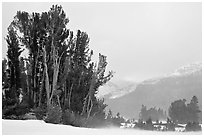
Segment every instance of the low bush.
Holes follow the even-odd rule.
[[[44,107],[39,107],[33,110],[33,112],[34,112],[37,119],[39,120],[43,120],[43,119],[46,115],[46,108]]]
[[[53,105],[49,107],[47,111],[46,117],[45,117],[44,121],[47,123],[59,124],[61,121],[62,115],[62,111],[60,107],[59,106],[55,106]]]
[[[73,121],[74,122],[76,118],[75,119],[75,114],[71,111],[68,109],[66,110],[62,113],[62,123],[66,125],[73,125]]]

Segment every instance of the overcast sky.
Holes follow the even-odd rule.
[[[177,3],[54,3],[62,5],[65,12],[70,21],[68,26],[71,30],[75,31],[79,29],[88,33],[90,38],[90,48],[93,49],[95,54],[94,59],[95,59],[99,52],[107,56],[108,64],[108,70],[112,70],[116,72],[114,79],[118,79],[139,81],[163,75],[171,72],[181,66],[198,61],[202,62],[202,14],[201,3],[181,3],[175,2]],[[17,11],[37,12],[48,11],[53,3],[3,3],[2,8],[3,13],[2,16],[2,35],[3,39],[2,56],[6,56],[6,44],[4,38],[7,33],[7,28]]]

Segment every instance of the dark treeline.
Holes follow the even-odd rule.
[[[152,130],[171,131],[175,131],[176,128],[181,128],[185,129],[182,131],[199,131],[201,130],[201,126],[199,124],[199,113],[201,112],[198,106],[198,100],[196,96],[193,96],[190,102],[191,103],[186,104],[186,100],[185,99],[181,100],[177,100],[171,103],[169,108],[168,115],[161,109],[152,108],[148,109],[143,104],[139,115],[140,116],[138,122],[135,122],[135,127],[133,128],[137,128],[147,130]],[[183,126],[179,125],[182,124]],[[162,127],[163,125],[163,129]]]
[[[157,121],[161,120],[165,120],[167,119],[167,115],[166,112],[159,108],[157,110],[156,107],[147,109],[147,107],[143,105],[142,106],[141,111],[139,115],[139,118],[144,121],[146,121],[150,118],[152,119],[150,120]]]
[[[190,102],[191,103],[186,104],[186,99],[180,100],[182,99],[178,100],[177,100],[173,102],[172,102],[169,108],[169,116],[174,122],[179,123],[183,123],[194,122],[199,123],[199,113],[201,112],[198,106],[198,100],[196,96],[193,96]]]
[[[113,75],[112,70],[105,76],[105,70],[107,65],[106,56],[99,54],[99,59],[98,63],[91,62],[93,51],[89,49],[89,39],[88,34],[79,30],[77,31],[76,35],[66,27],[69,21],[61,6],[53,5],[48,12],[36,13],[28,13],[24,11],[18,11],[16,15],[8,28],[8,34],[6,38],[7,44],[8,45],[7,58],[2,61],[2,76],[3,98],[3,118],[12,118],[9,116],[19,116],[32,110],[34,112],[38,114],[39,118],[44,118],[46,122],[57,123],[74,124],[77,126],[82,126],[79,124],[86,124],[93,119],[103,120],[105,117],[105,107],[104,100],[100,100],[96,98],[97,91],[99,87],[109,81]],[[21,55],[25,48],[28,52],[28,57],[22,57]],[[82,121],[76,121],[76,117]],[[71,118],[71,120],[66,120]]]
[[[191,100],[187,105],[186,103],[186,99],[181,100],[177,100],[171,103],[168,112],[168,116],[167,117],[166,111],[164,111],[161,109],[160,108],[156,109],[156,107],[147,109],[148,108],[144,105],[142,105],[141,110],[139,114],[139,119],[143,121],[148,121],[146,120],[150,119],[153,121],[157,121],[166,120],[167,118],[169,115],[169,117],[173,122],[178,123],[183,123],[194,122],[199,123],[199,115],[201,112],[198,105],[198,100],[196,96],[193,96]]]

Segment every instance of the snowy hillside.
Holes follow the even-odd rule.
[[[155,84],[159,82],[163,79],[166,78],[170,78],[174,77],[175,78],[179,77],[183,77],[191,75],[201,75],[202,73],[202,63],[200,62],[196,62],[194,63],[190,63],[192,64],[185,65],[181,67],[180,67],[172,72],[173,73],[165,74],[164,76],[160,76],[155,78],[148,79],[140,83],[141,84]]]
[[[137,84],[133,82],[126,81],[122,81],[123,80],[119,81],[111,81],[106,84],[103,86],[99,88],[99,91],[97,96],[100,98],[103,97],[103,98],[107,98],[114,99],[122,96],[126,94],[130,93],[136,89]]]
[[[2,134],[5,135],[91,135],[89,134],[94,135],[152,135],[156,134],[163,135],[200,135],[203,133],[201,132],[167,132],[151,131],[131,129],[120,129],[112,128],[96,129],[84,128],[74,127],[67,125],[48,124],[43,121],[35,120],[2,120]]]
[[[174,76],[188,75],[196,73],[202,71],[202,63],[201,62],[197,62],[195,63],[189,64],[185,66],[183,66],[175,70],[171,75]]]

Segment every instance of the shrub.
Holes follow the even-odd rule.
[[[27,105],[21,104],[14,104],[16,105],[4,107],[2,110],[2,118],[5,119],[21,119],[22,116],[29,112],[29,107],[25,106]]]
[[[44,121],[47,123],[59,124],[61,121],[62,115],[62,111],[60,107],[59,106],[55,106],[53,105],[48,108],[46,116]]]
[[[35,113],[37,119],[42,120],[43,120],[43,119],[46,115],[46,108],[42,107],[37,107],[39,108],[34,109],[34,113]]]
[[[72,124],[73,126],[80,127],[87,127],[87,119],[79,114],[75,114],[75,119]]]
[[[73,123],[75,120],[76,119],[75,116],[74,112],[73,112],[68,109],[66,110],[64,110],[66,111],[62,113],[62,123],[66,125],[73,125]]]

